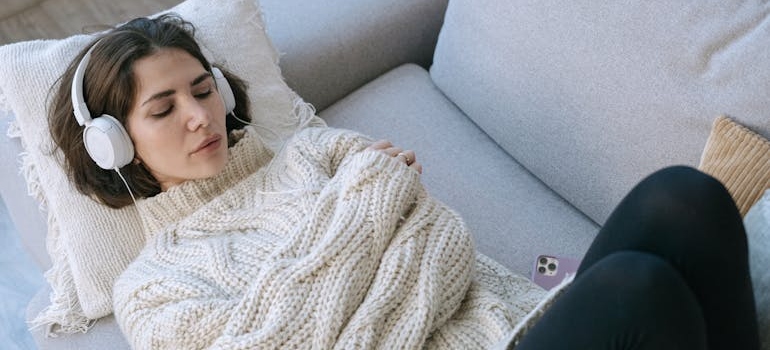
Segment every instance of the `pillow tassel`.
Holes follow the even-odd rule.
[[[45,336],[50,337],[55,337],[60,333],[85,333],[95,324],[95,320],[86,317],[80,304],[75,286],[75,282],[67,261],[67,256],[64,252],[60,240],[60,232],[53,215],[48,215],[48,225],[49,229],[47,243],[47,248],[52,259],[52,268],[45,272],[45,277],[51,288],[51,292],[49,297],[51,304],[41,311],[29,324],[30,330],[45,326]]]

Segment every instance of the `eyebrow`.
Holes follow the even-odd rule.
[[[142,103],[142,107],[143,106],[150,102],[154,100],[158,100],[171,95],[175,93],[175,90],[166,90],[161,92],[160,92],[153,95]],[[213,75],[209,72],[205,72],[196,78],[191,82],[190,86],[194,86],[199,84]]]

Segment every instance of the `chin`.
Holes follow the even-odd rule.
[[[197,171],[195,175],[190,177],[190,180],[205,180],[214,178],[222,173],[222,170],[207,169],[203,170]]]
[[[189,164],[190,174],[190,178],[199,179],[208,179],[217,176],[223,172],[226,166],[228,159],[228,153],[226,147],[224,151],[220,151],[215,154],[212,154],[208,157],[204,159],[199,159]]]
[[[207,174],[206,178],[214,177],[222,173],[226,166],[228,158],[226,151],[223,156],[212,159],[210,163],[207,165],[205,170],[202,170]]]

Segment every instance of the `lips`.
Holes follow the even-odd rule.
[[[201,142],[198,145],[190,154],[194,154],[208,151],[217,149],[222,138],[220,135],[214,135],[210,136],[205,139]]]

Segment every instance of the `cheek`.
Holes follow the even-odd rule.
[[[174,138],[174,132],[170,129],[144,122],[133,122],[129,121],[127,130],[135,148],[135,157],[143,161],[156,157],[165,151],[163,150],[168,150]]]
[[[223,101],[221,100],[221,96],[217,95],[209,100],[207,107],[212,116],[216,119],[219,123],[224,124],[226,120],[226,108]]]

